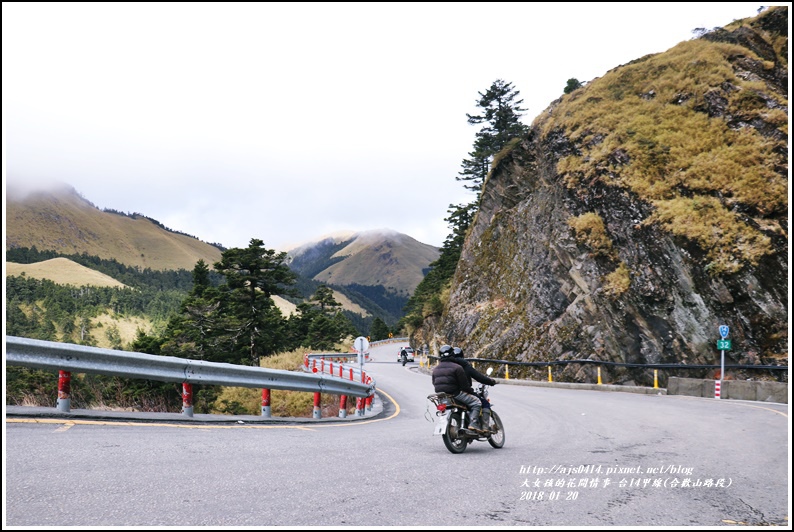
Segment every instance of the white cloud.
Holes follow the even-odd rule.
[[[145,214],[172,228],[227,247],[246,246],[251,238],[261,238],[268,246],[280,248],[333,231],[388,227],[439,247],[447,235],[447,206],[472,199],[455,178],[477,130],[466,123],[466,113],[476,112],[475,100],[496,78],[512,82],[524,100],[527,124],[561,94],[568,78],[588,81],[625,62],[667,49],[691,37],[695,27],[713,28],[757,13],[758,4],[745,3],[307,3],[10,3],[3,3],[3,76],[4,170],[8,181],[22,183],[66,181],[99,207]]]

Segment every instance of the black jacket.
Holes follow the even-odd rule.
[[[481,373],[472,366],[471,363],[464,358],[458,357],[453,357],[453,361],[463,367],[469,381],[469,386],[471,389],[472,379],[473,379],[483,384],[491,385],[492,386],[496,384],[495,380]]]
[[[450,357],[440,358],[439,364],[432,370],[432,380],[436,394],[443,392],[456,395],[462,391],[469,393],[473,393],[470,383],[470,379],[466,375],[465,370]]]

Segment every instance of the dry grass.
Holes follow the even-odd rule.
[[[60,257],[32,264],[19,264],[11,262],[6,262],[6,276],[24,276],[40,280],[47,279],[57,284],[63,285],[82,286],[115,287],[122,288],[126,286],[113,278],[97,271],[78,264],[68,259]]]
[[[761,232],[741,221],[736,211],[745,212],[757,220],[780,215],[788,206],[787,145],[762,135],[753,127],[731,128],[723,117],[710,117],[702,109],[711,102],[722,101],[728,115],[747,123],[759,118],[787,133],[787,99],[750,76],[737,76],[729,58],[745,56],[761,63],[746,47],[697,39],[684,42],[664,53],[648,56],[615,69],[562,98],[560,104],[536,119],[533,127],[545,134],[561,127],[581,153],[560,159],[557,170],[569,188],[587,188],[597,181],[629,190],[655,207],[657,213],[645,223],[658,223],[662,229],[690,239],[707,252],[709,270],[714,274],[732,273],[746,264],[755,264],[760,256],[773,252],[768,239]],[[730,257],[721,256],[714,243],[732,250]],[[606,249],[591,241],[597,227],[584,236],[599,249]]]
[[[607,232],[602,218],[597,213],[591,212],[587,212],[577,217],[573,217],[568,220],[568,224],[574,231],[575,237],[579,243],[585,245],[590,248],[595,255],[601,255],[608,258],[614,258],[614,251],[612,241]]]
[[[617,269],[605,276],[604,281],[604,288],[606,293],[609,297],[616,298],[627,291],[630,287],[631,280],[629,268],[622,261]]]
[[[422,268],[439,258],[439,251],[436,247],[421,243],[406,235],[390,232],[384,234],[374,231],[362,233],[348,245],[336,253],[334,257],[346,257],[345,260],[335,263],[313,277],[314,280],[327,284],[341,285],[356,284],[389,287],[399,295],[409,297],[423,278]],[[411,208],[402,210],[397,216],[411,216]],[[408,265],[422,265],[419,267],[408,267]],[[341,297],[336,300],[341,302]]]
[[[215,407],[211,413],[243,415],[261,415],[261,389],[230,387],[223,387],[215,402]],[[272,390],[270,398],[271,415],[275,417],[313,417],[314,394],[310,392],[303,392],[284,390]],[[261,366],[266,368],[291,371],[302,371],[304,356],[308,351],[304,349],[282,353],[261,359]],[[340,396],[328,394],[321,394],[321,407],[322,417],[338,416]],[[355,398],[349,397],[347,403],[348,416],[354,414],[356,405]],[[337,346],[337,352],[348,352],[349,342],[346,347],[343,343]]]
[[[193,269],[198,259],[203,259],[210,267],[222,257],[220,250],[195,238],[167,231],[146,218],[135,218],[102,211],[81,197],[70,188],[66,187],[59,190],[35,194],[22,198],[10,194],[6,203],[6,246],[23,247],[52,250],[67,255],[84,253],[106,259],[114,259],[125,265],[162,270]],[[53,219],[66,222],[53,224]]]
[[[141,317],[135,317],[121,316],[110,313],[104,313],[90,320],[92,325],[91,333],[95,339],[98,347],[109,348],[114,348],[112,343],[105,332],[114,328],[116,329],[120,338],[122,346],[128,346],[137,336],[138,329],[150,334],[152,327],[151,321]]]
[[[697,243],[701,249],[705,250],[708,261],[706,268],[719,272],[730,273],[738,271],[745,262],[755,265],[763,255],[772,251],[770,239],[739,220],[734,214],[725,210],[716,198],[697,196],[693,198],[679,198],[656,202],[657,210],[643,224],[658,224],[664,229],[676,235],[683,236]]]

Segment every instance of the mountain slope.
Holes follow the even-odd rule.
[[[726,364],[786,363],[788,356],[788,7],[772,7],[759,15],[618,67],[556,101],[534,121],[530,133],[498,156],[483,187],[479,210],[467,236],[443,316],[426,321],[414,334],[417,345],[461,344],[471,356],[534,362],[586,359],[627,364],[669,363],[718,364],[720,355],[715,346],[719,325],[730,325],[733,350],[726,353]],[[641,368],[604,366],[603,381],[654,384],[653,371]],[[569,364],[554,372],[557,379],[596,382],[596,365]],[[544,379],[546,368],[540,366],[532,377]]]
[[[382,286],[401,295],[410,295],[424,276],[424,271],[430,263],[438,258],[439,254],[438,248],[418,242],[410,236],[389,230],[374,230],[365,232],[342,234],[304,245],[288,252],[289,265],[296,271],[317,281],[331,285],[353,285]]]
[[[367,312],[361,315],[381,318],[388,324],[396,323],[402,316],[402,311],[408,299],[424,276],[429,264],[438,258],[440,249],[419,242],[409,236],[390,230],[374,230],[356,233],[349,232],[332,235],[303,245],[288,252],[287,260],[290,267],[301,276],[313,282],[303,289],[313,291],[319,283],[334,287],[339,302],[349,299]]]
[[[187,235],[170,231],[143,215],[127,215],[99,210],[67,184],[57,189],[23,195],[13,190],[8,191],[6,207],[6,248],[32,248],[70,255],[83,254],[116,261],[124,265],[157,270],[192,270],[198,260],[204,260],[210,267],[221,258],[221,250]],[[311,297],[319,283],[334,286],[336,299],[343,310],[359,315],[363,320],[362,327],[376,315],[388,323],[395,323],[401,316],[402,308],[415,287],[423,277],[425,268],[438,257],[438,249],[418,242],[412,238],[389,230],[358,233],[345,233],[306,244],[292,251],[288,258],[291,267],[301,276],[314,280],[310,282],[300,282],[304,297]],[[50,268],[45,262],[34,265],[26,264],[21,271],[12,264],[7,266],[9,276],[18,271],[43,272],[40,276],[62,284],[85,284],[102,285],[101,279],[88,280],[85,270],[77,271],[73,268]],[[283,299],[277,302],[285,315],[294,312],[296,304]]]
[[[79,286],[118,287],[122,289],[125,285],[109,276],[87,267],[83,266],[63,257],[58,257],[53,259],[31,264],[19,264],[11,262],[6,263],[6,276],[23,276],[36,279],[47,279],[57,284]]]
[[[156,270],[192,270],[199,259],[203,259],[210,267],[221,258],[221,250],[190,236],[169,231],[146,217],[132,217],[100,210],[83,198],[72,187],[64,186],[58,190],[37,192],[24,196],[12,190],[8,191],[6,205],[6,248],[23,247],[51,250],[66,254],[86,254],[108,259],[114,259],[123,264]]]

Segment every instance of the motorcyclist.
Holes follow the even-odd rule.
[[[453,347],[445,343],[439,350],[440,361],[432,371],[432,381],[436,393],[447,393],[453,396],[455,400],[467,405],[470,410],[470,419],[469,430],[481,431],[479,422],[482,405],[480,398],[475,395],[471,385],[471,380],[462,366],[454,360]]]
[[[468,379],[470,389],[471,388],[473,379],[483,384],[494,386],[497,382],[492,378],[481,373],[473,367],[471,363],[464,358],[464,354],[462,348],[458,347],[453,347],[453,361],[463,367]],[[478,397],[481,401],[482,413],[482,430],[488,430],[490,419],[490,404],[486,398]]]
[[[402,361],[402,365],[405,366],[407,361],[407,349],[406,351],[405,347],[402,347],[400,353],[401,359]]]
[[[494,386],[497,382],[493,379],[475,369],[469,361],[464,358],[463,350],[459,347],[453,347],[453,360],[463,367],[468,377],[486,385]]]

